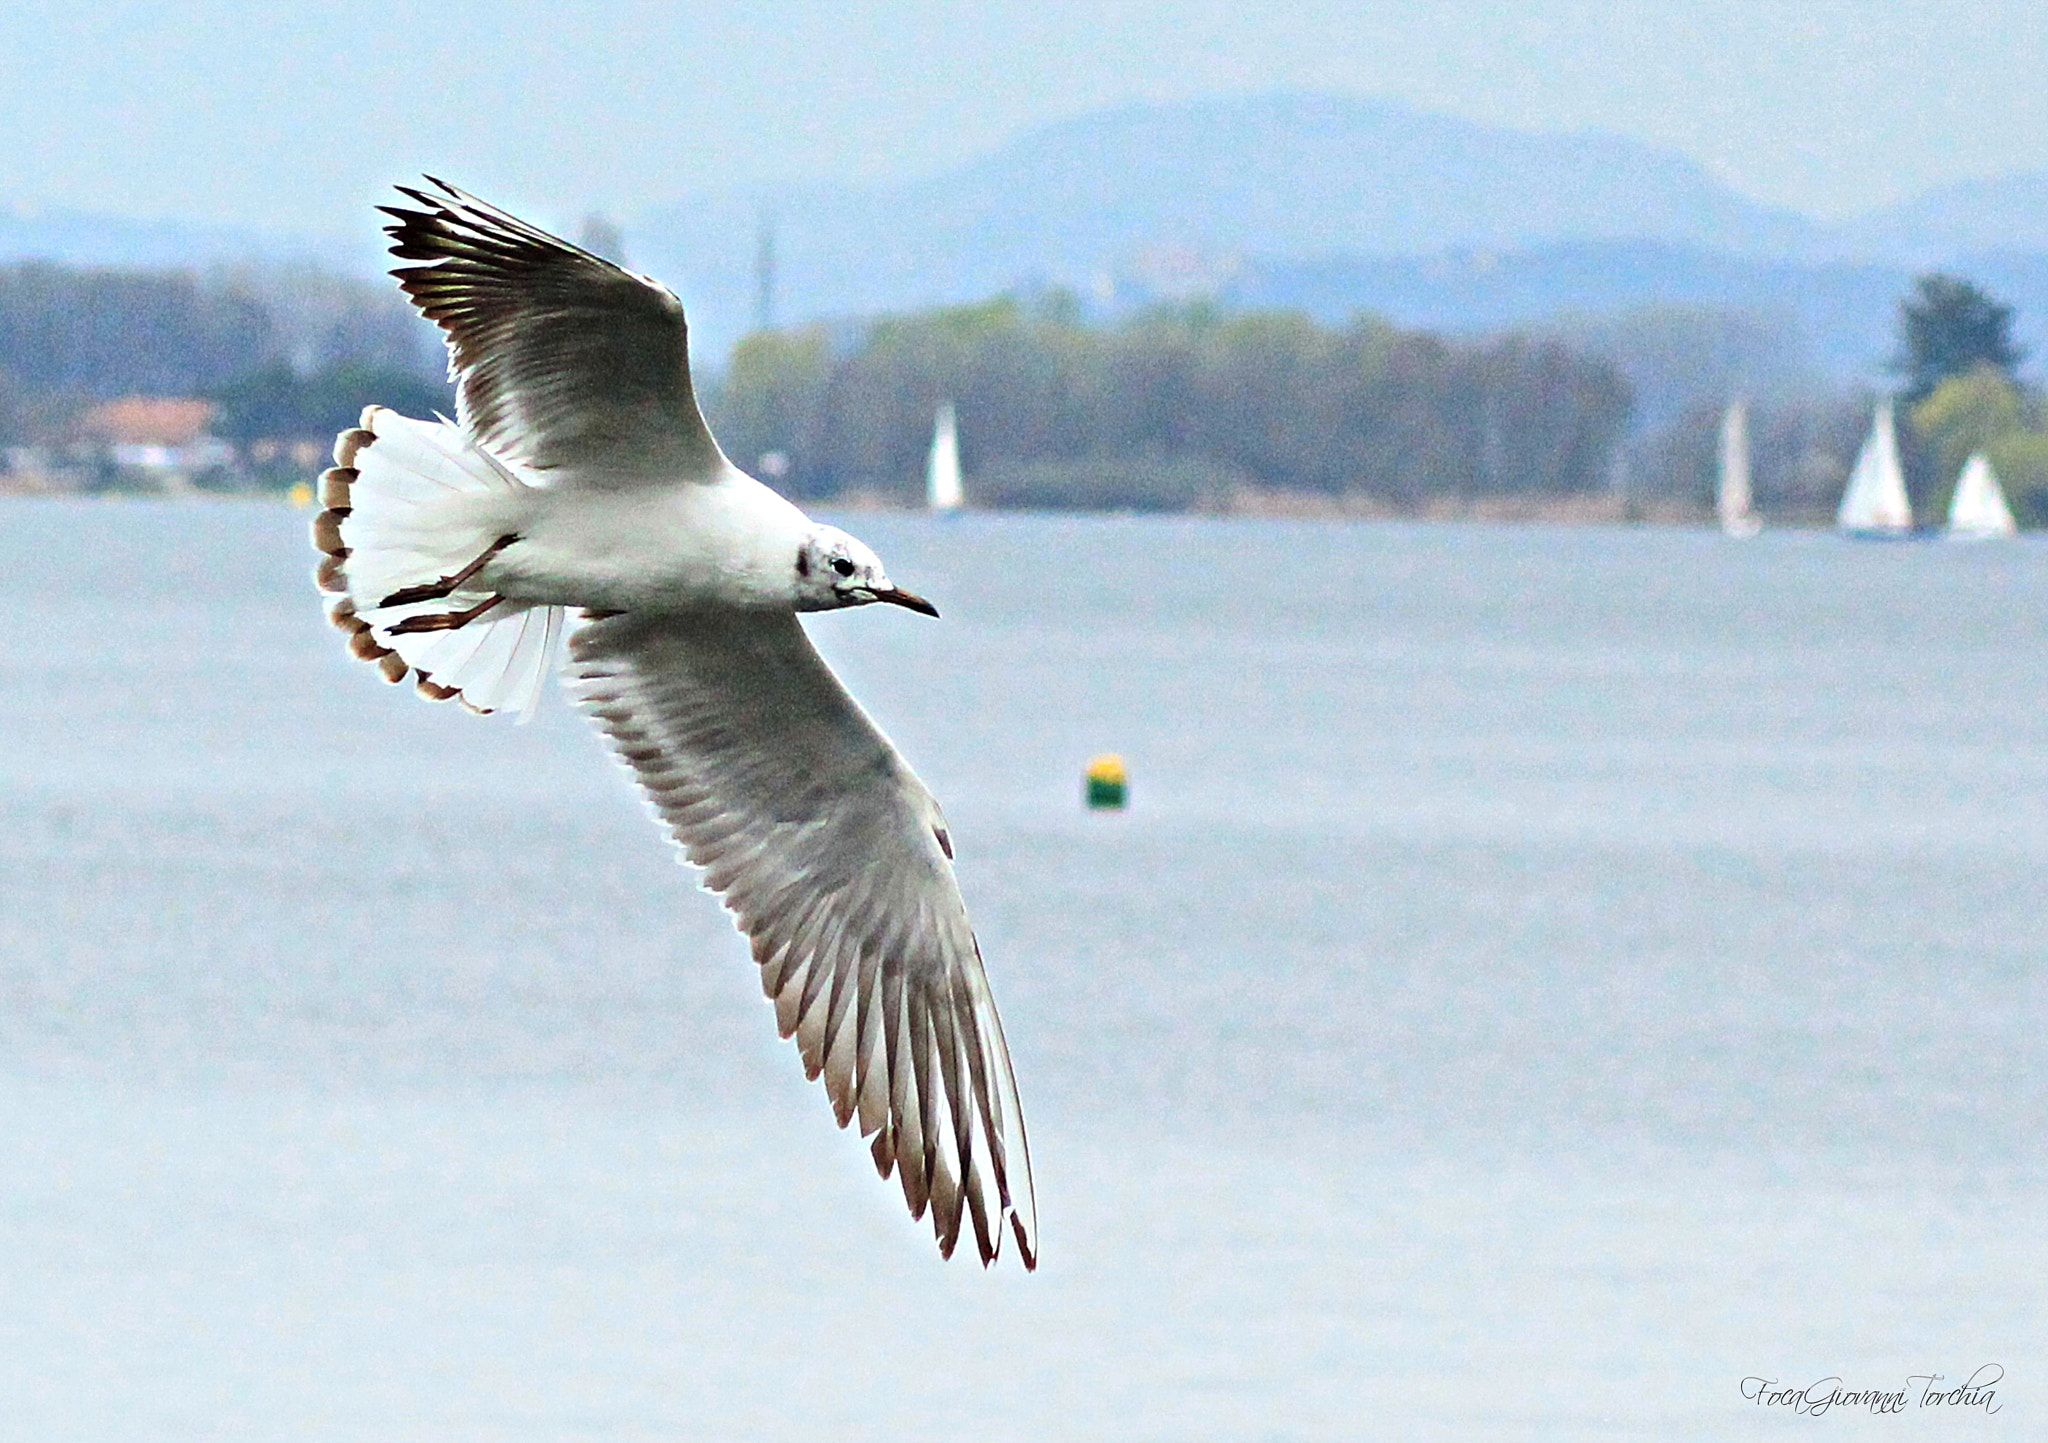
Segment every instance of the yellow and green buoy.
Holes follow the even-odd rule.
[[[1087,806],[1092,809],[1123,809],[1127,801],[1127,776],[1122,756],[1112,753],[1095,756],[1089,763],[1086,770],[1085,795]]]

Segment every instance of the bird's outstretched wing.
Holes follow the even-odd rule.
[[[789,613],[722,611],[658,616],[631,613],[587,621],[571,640],[570,686],[640,781],[658,814],[748,935],[783,1036],[795,1036],[808,1075],[822,1076],[841,1126],[857,1116],[883,1177],[895,1169],[914,1217],[930,1207],[941,1252],[950,1256],[966,1215],[984,1264],[998,1255],[1006,1217],[1027,1268],[1036,1265],[1035,1211],[1025,1133],[1006,1045],[951,865],[951,843],[936,803],[900,756],[849,696]]]
[[[723,459],[699,412],[690,378],[684,313],[673,293],[431,177],[433,191],[399,188],[418,208],[380,207],[396,221],[387,228],[394,257],[421,263],[393,270],[407,296],[446,333],[461,419],[474,437],[499,457],[573,483],[629,486],[638,482],[710,479]]]

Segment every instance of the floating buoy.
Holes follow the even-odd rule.
[[[302,480],[293,483],[288,492],[288,498],[293,507],[304,508],[311,505],[313,498],[313,490],[309,483]]]
[[[1087,806],[1092,809],[1122,809],[1127,803],[1127,777],[1123,760],[1120,755],[1110,753],[1096,756],[1087,764],[1085,794]]]

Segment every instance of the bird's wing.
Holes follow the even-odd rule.
[[[498,456],[567,482],[613,486],[713,477],[723,459],[700,414],[690,379],[684,311],[673,293],[431,177],[438,193],[399,187],[419,208],[385,207],[393,256],[418,263],[392,271],[413,303],[445,332],[461,418],[476,440]]]
[[[1006,1215],[1027,1268],[1036,1265],[1035,1208],[1024,1127],[1005,1041],[950,861],[952,846],[937,805],[904,761],[839,683],[791,613],[723,611],[674,615],[623,614],[587,621],[571,641],[571,687],[641,782],[655,810],[749,937],[782,1034],[795,1037],[808,1076],[821,1075],[841,1126],[857,1116],[883,1177],[895,1169],[914,1218],[930,1207],[941,1252],[950,1256],[966,1212],[985,1265],[998,1254]]]

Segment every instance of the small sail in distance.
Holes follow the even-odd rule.
[[[2017,531],[2016,523],[1995,473],[1984,455],[1980,452],[1970,455],[1963,468],[1952,500],[1946,534],[1959,538],[1990,538],[2011,536]]]
[[[1887,401],[1878,405],[1871,430],[1860,451],[1839,508],[1837,525],[1845,533],[1898,537],[1911,531],[1912,519],[1897,448],[1891,404]]]
[[[926,481],[928,509],[935,513],[947,513],[959,510],[964,502],[954,405],[947,401],[938,410],[928,461]]]
[[[1746,416],[1746,408],[1740,400],[1728,405],[1723,417],[1720,435],[1720,457],[1716,501],[1716,510],[1722,530],[1730,536],[1753,536],[1760,530],[1761,524],[1753,512]]]

